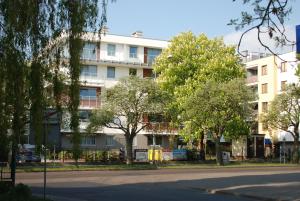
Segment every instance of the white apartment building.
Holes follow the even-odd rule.
[[[118,149],[125,146],[125,139],[123,133],[119,130],[106,128],[92,135],[84,135],[88,120],[92,110],[101,107],[101,93],[107,88],[114,86],[120,78],[127,77],[130,75],[135,75],[141,77],[153,77],[152,68],[152,64],[154,60],[168,44],[167,41],[143,38],[142,33],[138,31],[129,36],[123,36],[108,34],[102,35],[100,45],[96,45],[99,40],[98,35],[90,33],[83,37],[87,40],[82,51],[82,64],[80,80],[81,81],[80,96],[80,105],[79,109],[80,115],[80,129],[82,133],[82,140],[81,147],[84,149],[103,149],[107,150],[114,149]],[[166,148],[169,146],[169,136],[173,134],[166,131],[158,133],[154,133],[149,130],[143,130],[134,140],[134,148],[146,148],[154,143]],[[61,134],[61,144],[63,149],[68,149],[72,147],[71,138],[71,131],[69,127],[70,117],[69,113],[64,113],[62,117]],[[65,50],[65,56],[68,57],[68,52]]]

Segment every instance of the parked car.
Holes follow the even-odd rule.
[[[21,151],[17,154],[16,159],[17,163],[33,162],[41,162],[41,160],[40,156],[34,154],[32,151],[28,150],[23,150]]]

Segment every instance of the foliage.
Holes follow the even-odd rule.
[[[15,157],[17,148],[17,144],[22,143],[21,139],[24,132],[24,127],[29,121],[29,116],[31,116],[31,123],[35,136],[35,142],[39,150],[42,141],[43,125],[45,114],[45,109],[51,107],[56,107],[59,112],[61,110],[62,94],[64,79],[66,77],[59,75],[63,73],[59,68],[63,62],[61,55],[62,46],[66,45],[66,41],[61,39],[66,36],[70,51],[71,59],[69,64],[65,65],[70,71],[70,98],[69,107],[72,117],[72,121],[71,126],[74,131],[74,151],[75,157],[78,150],[80,139],[78,131],[78,114],[77,110],[79,102],[79,80],[80,65],[79,61],[82,48],[81,36],[85,31],[100,30],[106,21],[106,12],[102,15],[101,19],[97,18],[99,12],[97,0],[69,1],[51,1],[44,0],[40,1],[30,0],[26,1],[12,0],[0,0],[0,80],[0,109],[1,119],[0,144],[4,144],[8,140],[12,141],[12,160],[11,165],[13,182],[15,179]],[[6,138],[9,128],[13,132],[10,139]],[[107,0],[102,0],[103,9],[106,10]]]
[[[105,127],[117,129],[121,130],[124,133],[126,141],[127,159],[127,163],[132,163],[132,143],[135,136],[149,124],[143,121],[143,114],[154,114],[163,112],[164,104],[166,96],[159,88],[153,80],[149,79],[144,79],[133,76],[129,77],[130,78],[121,79],[119,83],[113,87],[107,90],[103,97],[104,99],[104,104],[101,109],[95,110],[92,115],[88,129],[89,132],[96,132],[100,128]]]
[[[291,0],[243,0],[243,4],[250,4],[253,8],[252,12],[243,11],[240,18],[236,19],[232,19],[229,24],[235,26],[236,30],[241,30],[248,27],[243,33],[239,41],[238,48],[239,53],[241,54],[239,50],[242,41],[245,34],[252,30],[257,30],[257,38],[261,45],[272,53],[276,54],[261,38],[262,35],[267,34],[270,39],[274,39],[277,43],[277,45],[292,45],[296,42],[291,41],[287,38],[285,26],[285,22],[289,16],[292,11]]]
[[[293,163],[299,163],[299,138],[300,104],[300,85],[289,85],[286,91],[276,96],[272,102],[267,113],[261,116],[262,122],[273,128],[279,129],[285,131],[289,133],[293,136],[294,140],[293,157]]]
[[[186,141],[192,141],[197,140],[203,143],[203,136],[207,130],[203,123],[199,121],[198,117],[201,111],[196,112],[192,114],[187,114],[187,101],[194,97],[196,91],[200,89],[203,84],[212,81],[218,83],[222,83],[227,82],[236,78],[241,78],[245,77],[245,72],[241,65],[239,58],[235,53],[235,48],[226,46],[221,39],[209,39],[203,34],[196,36],[190,32],[186,32],[174,37],[169,45],[155,61],[154,68],[158,75],[159,73],[158,82],[162,89],[167,91],[169,93],[170,101],[167,107],[168,116],[170,114],[172,121],[184,125],[183,130],[180,132],[184,137]],[[197,105],[188,105],[193,108]]]
[[[239,62],[239,58],[235,54],[234,48],[225,46],[221,39],[209,39],[203,34],[196,36],[190,32],[186,32],[174,37],[169,45],[156,60],[154,65],[154,69],[159,76],[158,81],[159,85],[171,95],[172,99],[168,107],[171,116],[175,121],[180,113],[181,105],[185,100],[188,97],[197,89],[198,85],[208,80],[214,80],[220,82],[228,81],[235,78],[244,76],[245,75],[244,71]]]
[[[215,81],[208,81],[205,83],[200,85],[193,95],[189,97],[184,104],[185,118],[194,120],[198,127],[207,132],[211,131],[214,137],[216,145],[216,150],[218,148],[222,134],[223,136],[229,138],[235,138],[241,135],[247,135],[249,131],[246,121],[251,112],[249,101],[254,100],[253,92],[246,86],[243,80],[236,79],[223,83],[219,83]],[[217,150],[217,155],[218,163],[221,163],[221,159],[219,154],[219,150]]]

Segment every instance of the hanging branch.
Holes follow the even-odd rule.
[[[253,30],[257,30],[257,38],[259,43],[272,54],[280,58],[278,54],[261,39],[261,36],[267,33],[270,39],[274,39],[278,46],[294,46],[295,42],[288,39],[285,26],[285,21],[288,17],[292,10],[289,4],[289,0],[270,0],[266,1],[260,0],[244,0],[243,3],[246,4],[250,3],[253,7],[253,13],[242,12],[240,19],[232,19],[228,25],[232,25],[235,26],[236,30],[241,30],[245,28],[251,26],[247,30],[243,32],[239,40],[237,50],[240,55],[246,57],[240,50],[241,44],[245,35],[249,32]],[[263,5],[266,4],[266,6]]]

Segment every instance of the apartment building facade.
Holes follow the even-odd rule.
[[[233,154],[237,156],[250,157],[267,157],[272,154],[272,145],[277,144],[283,141],[283,139],[288,142],[292,142],[293,140],[292,136],[288,133],[277,129],[272,129],[261,122],[260,118],[263,113],[267,112],[270,105],[274,98],[283,91],[288,84],[297,83],[300,79],[295,75],[297,68],[296,52],[291,52],[277,56],[259,55],[261,56],[254,55],[252,60],[250,56],[245,63],[245,67],[247,74],[247,85],[255,91],[257,95],[257,100],[252,103],[256,111],[256,115],[253,129],[252,130],[251,136],[244,145],[244,149],[236,142],[238,150],[243,150],[243,154],[241,151],[237,151]]]
[[[142,32],[136,32],[129,36],[122,36],[109,34],[107,33],[101,36],[101,40],[100,45],[96,45],[99,40],[98,36],[90,33],[85,36],[86,41],[83,50],[81,58],[82,65],[80,79],[81,84],[80,91],[80,101],[79,114],[80,118],[81,146],[82,149],[104,150],[111,150],[118,149],[125,146],[125,139],[122,131],[105,127],[97,132],[92,134],[87,134],[85,129],[88,124],[89,118],[93,109],[101,107],[101,94],[108,88],[112,87],[117,84],[119,79],[126,77],[130,75],[138,76],[142,78],[155,76],[152,70],[152,65],[155,59],[168,44],[167,41],[143,38]],[[164,148],[169,148],[169,139],[174,133],[165,122],[151,123],[149,128],[142,131],[135,138],[133,144],[133,149],[144,149],[151,145],[159,145]],[[72,145],[71,138],[72,132],[69,125],[70,121],[70,116],[68,112],[62,113],[62,120],[60,132],[61,136],[61,149],[71,149]],[[68,57],[67,47],[65,49],[64,55]],[[159,127],[161,129],[150,129],[151,126]]]

